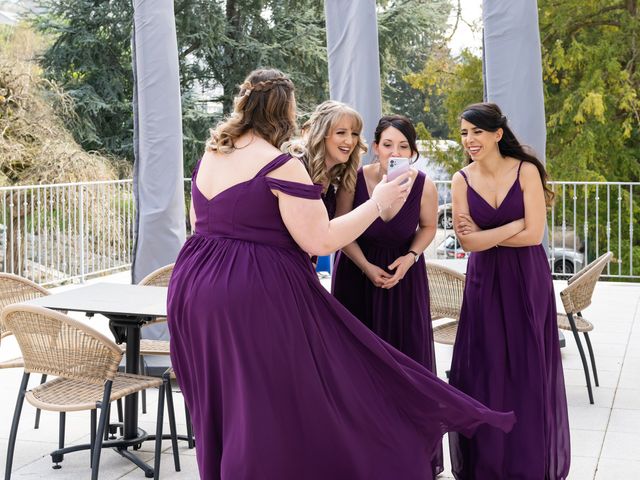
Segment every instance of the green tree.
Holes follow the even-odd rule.
[[[414,87],[407,80],[407,76],[424,68],[439,44],[443,41],[451,8],[450,0],[425,1],[421,0],[410,0],[406,1],[379,1],[379,41],[383,96],[383,113],[400,113],[408,116],[417,124],[422,123],[430,137],[446,137],[448,129],[445,118],[445,108],[442,95]]]
[[[432,98],[442,98],[443,115],[447,128],[448,138],[456,141],[460,140],[459,132],[460,128],[459,114],[466,105],[482,101],[483,97],[482,68],[482,60],[468,50],[463,50],[458,57],[452,57],[447,47],[441,47],[436,49],[420,71],[408,75],[404,78],[412,88],[424,92]],[[447,168],[451,174],[464,166],[465,160],[460,147],[443,151],[434,145],[430,152],[433,157]]]
[[[637,0],[572,0],[561,2],[553,0],[540,0],[539,4],[548,133],[547,155],[551,174],[557,179],[637,181],[640,177],[640,100],[638,96],[640,84],[638,32],[640,27]]]
[[[180,65],[180,80],[183,99],[183,123],[185,162],[190,166],[201,153],[208,130],[221,116],[230,112],[237,87],[249,71],[260,66],[280,68],[290,74],[296,85],[299,108],[304,115],[329,96],[323,0],[175,0],[175,13]],[[75,101],[77,121],[70,125],[76,139],[88,150],[102,150],[132,159],[132,119],[131,115],[132,81],[130,39],[133,13],[130,0],[39,0],[46,13],[33,19],[40,30],[51,35],[54,41],[42,58],[47,77],[63,87]],[[450,0],[409,0],[399,1],[379,0],[379,31],[386,110],[405,112],[424,121],[437,132],[443,129],[436,110],[431,115],[421,111],[426,99],[421,92],[411,91],[402,76],[422,62],[429,48],[442,35]],[[416,101],[405,99],[403,92],[413,96]]]
[[[53,42],[43,55],[41,63],[45,69],[45,75],[63,88],[74,101],[77,116],[69,118],[69,125],[77,141],[87,150],[100,150],[120,156],[129,156],[132,149],[132,121],[131,110],[132,82],[130,48],[130,34],[132,11],[130,2],[126,0],[116,0],[108,2],[72,1],[43,1],[40,5],[46,9],[47,14],[33,17],[38,29],[52,35]]]

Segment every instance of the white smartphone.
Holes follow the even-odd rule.
[[[408,172],[410,167],[408,158],[400,157],[390,157],[389,159],[387,175],[387,181],[392,181],[404,173]]]

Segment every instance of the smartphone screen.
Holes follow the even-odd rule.
[[[391,181],[404,173],[409,171],[409,159],[402,157],[391,157],[389,159],[387,175],[387,181]]]

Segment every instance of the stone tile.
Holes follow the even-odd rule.
[[[609,408],[603,408],[592,406],[580,406],[570,405],[568,410],[569,416],[569,424],[571,429],[582,430],[606,431],[611,411]]]
[[[49,463],[48,468],[51,470],[50,452],[57,448],[57,438],[52,439],[52,442],[23,441],[18,437],[16,444],[12,469],[13,473],[12,478],[19,478],[17,472],[21,469],[35,462],[45,459]],[[8,447],[8,439],[0,438],[0,467],[4,473],[7,455]],[[7,429],[10,427],[10,422],[3,423]],[[8,437],[8,431],[6,436]]]
[[[594,477],[598,461],[597,457],[585,457],[572,455],[570,471],[567,480],[592,480]]]
[[[640,410],[640,389],[635,389],[617,388],[616,394],[613,407],[616,409],[629,409]]]
[[[600,458],[595,479],[596,480],[610,480],[633,479],[640,478],[640,462],[634,461],[616,459]]]
[[[62,468],[58,470],[54,470],[49,456],[40,458],[19,469],[15,470],[12,479],[30,478],[29,479],[40,477],[49,480],[61,479],[62,480],[90,478],[91,474],[89,452],[85,451],[69,453],[61,464]],[[110,449],[104,449],[101,454],[99,478],[103,480],[116,480],[131,472],[135,472],[138,478],[144,478],[142,471],[129,461]],[[137,451],[138,456],[147,463],[153,462],[153,454],[142,451]]]
[[[586,386],[566,385],[567,400],[569,406],[592,406],[589,402],[588,392]],[[611,408],[613,403],[615,389],[611,388],[599,387],[592,387],[595,407],[600,407]]]
[[[581,457],[598,458],[601,451],[605,432],[593,430],[581,430],[572,428],[570,432],[572,458],[575,456]]]
[[[580,367],[579,369],[570,369],[564,368],[565,385],[582,386],[586,389],[586,382],[584,370]],[[603,372],[599,372],[599,379],[600,387],[595,388],[611,388],[615,389],[617,387],[619,380],[620,372]],[[593,377],[591,377],[592,385],[593,383]]]
[[[640,366],[636,365],[640,362],[640,358],[626,358],[623,367],[621,371],[619,383],[619,388],[640,389]]]
[[[636,461],[640,462],[640,432],[636,433],[628,433],[608,431],[606,434],[601,456],[603,458],[627,460]]]
[[[608,423],[607,432],[636,433],[640,432],[640,410],[631,410],[614,408],[611,412],[611,415]]]
[[[595,360],[598,373],[603,372],[620,372],[623,366],[623,356],[616,357],[608,356],[599,356],[595,353]],[[563,353],[562,358],[563,368],[568,369],[583,370],[583,365],[577,347],[574,352]],[[585,348],[586,359],[590,372],[592,368],[589,354],[583,342],[583,348]]]

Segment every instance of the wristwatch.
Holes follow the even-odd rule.
[[[412,250],[410,250],[406,253],[410,253],[414,255],[414,263],[417,263],[421,255],[416,252]]]

